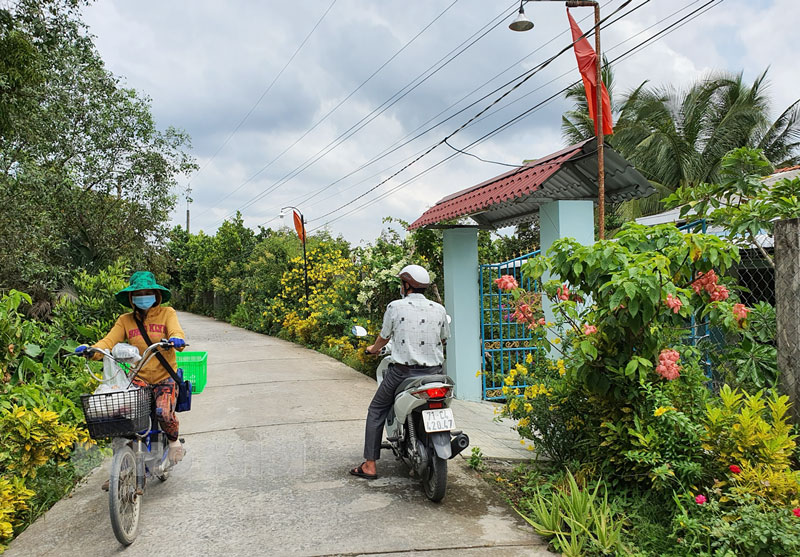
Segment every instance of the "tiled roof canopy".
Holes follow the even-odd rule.
[[[411,225],[411,229],[438,224],[444,221],[466,216],[470,217],[480,225],[496,228],[516,224],[530,220],[542,204],[557,200],[597,200],[597,168],[596,139],[592,138],[537,160],[526,165],[444,198],[436,203]],[[655,190],[645,178],[629,163],[606,144],[604,148],[606,201],[616,203],[653,194]]]

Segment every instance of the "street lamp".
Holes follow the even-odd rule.
[[[521,0],[519,12],[517,18],[509,26],[510,30],[521,32],[531,30],[534,26],[533,22],[526,17],[524,12],[523,5],[524,0]]]
[[[306,309],[307,313],[309,309],[308,274],[307,269],[306,246],[306,235],[304,215],[294,206],[287,206],[280,209],[280,218],[284,219],[286,209],[292,209],[295,213],[294,218],[295,228],[302,242],[304,269],[304,286]]]
[[[594,7],[595,23],[596,78],[596,129],[598,164],[598,203],[599,239],[604,239],[605,205],[604,154],[604,144],[602,102],[601,52],[600,47],[600,9],[599,2],[595,0],[565,0],[566,7]],[[525,1],[565,1],[563,0],[521,0],[519,13],[516,20],[510,24],[509,28],[515,31],[526,31],[533,28],[534,24],[526,18],[522,7]]]

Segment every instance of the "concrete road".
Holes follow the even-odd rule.
[[[149,482],[142,510],[139,537],[127,550],[118,544],[111,529],[108,514],[108,495],[99,488],[108,475],[108,460],[66,499],[60,502],[12,542],[6,556],[148,556],[217,555],[236,556],[273,555],[309,556],[340,555],[510,556],[551,555],[527,525],[460,459],[450,460],[447,498],[439,505],[426,501],[419,480],[410,477],[406,468],[387,452],[379,464],[379,480],[367,481],[347,475],[348,468],[361,462],[365,410],[376,387],[375,382],[331,358],[278,339],[253,333],[208,318],[183,313],[179,315],[192,349],[209,351],[209,380],[205,391],[194,398],[192,412],[180,414],[182,435],[186,440],[187,456],[166,482]]]

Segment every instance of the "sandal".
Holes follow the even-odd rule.
[[[348,471],[351,475],[359,477],[370,480],[374,480],[378,478],[378,474],[368,474],[363,471],[362,467],[364,463],[363,463],[357,467]]]
[[[175,446],[169,446],[168,457],[169,463],[173,466],[182,460],[186,453],[186,452],[182,445]]]

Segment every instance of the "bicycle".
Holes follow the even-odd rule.
[[[130,388],[139,371],[155,354],[157,349],[173,347],[168,341],[164,340],[148,346],[138,363],[132,366],[126,374],[128,389],[95,394],[83,394],[81,400],[90,437],[94,439],[112,438],[112,460],[109,481],[109,507],[112,529],[119,542],[126,546],[132,544],[138,534],[140,507],[148,478],[154,476],[162,482],[167,480],[172,466],[168,459],[168,441],[165,432],[157,428],[157,419],[152,389],[148,387]],[[118,366],[121,362],[108,351],[93,348],[89,348],[83,353],[87,356],[98,353],[112,359]],[[110,380],[97,377],[86,364],[91,375],[102,382]],[[119,372],[124,373],[120,366]]]

